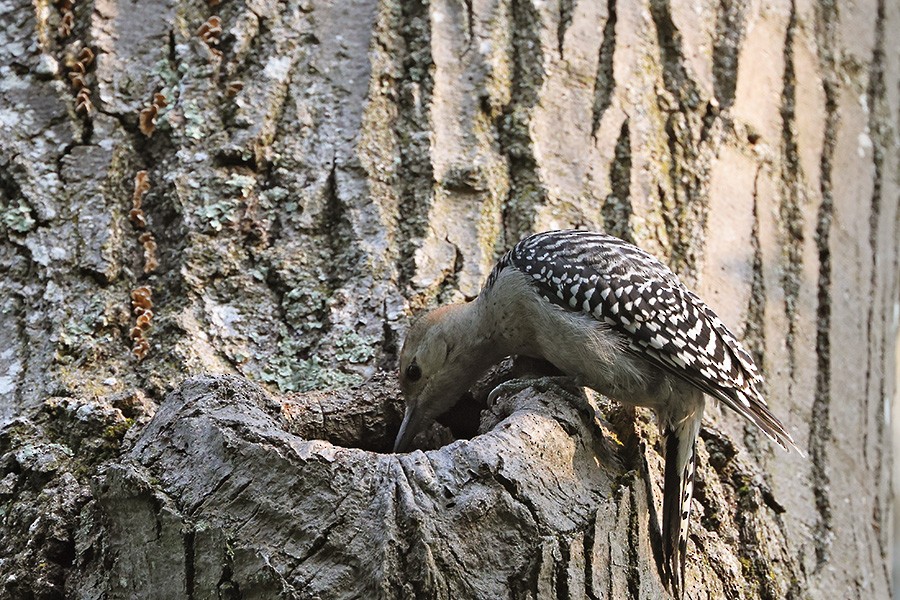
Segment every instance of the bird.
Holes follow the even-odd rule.
[[[473,301],[442,306],[413,321],[399,355],[399,378],[406,408],[393,451],[406,452],[414,436],[435,418],[448,411],[486,370],[509,355],[523,355],[545,360],[578,383],[627,405],[649,407],[655,414],[663,439],[664,469],[662,523],[662,574],[676,598],[683,594],[686,546],[696,463],[696,443],[708,394],[749,420],[786,451],[795,444],[783,425],[770,411],[761,392],[763,380],[753,359],[719,317],[662,262],[633,244],[601,232],[572,229],[536,233],[521,240],[496,263],[477,297]]]

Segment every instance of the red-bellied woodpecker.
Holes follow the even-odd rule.
[[[394,450],[405,451],[413,437],[431,420],[447,411],[487,368],[507,356],[516,354],[545,359],[578,382],[626,404],[650,407],[654,411],[665,440],[665,465],[662,519],[664,575],[676,597],[682,595],[687,532],[695,468],[695,445],[704,409],[704,393],[711,395],[757,425],[766,435],[786,449],[794,443],[784,427],[769,410],[759,390],[762,381],[753,360],[719,318],[664,265],[644,251],[613,236],[588,231],[568,230],[535,234],[521,241],[496,264],[478,297],[472,302],[439,307],[412,324],[400,355],[400,381],[407,407]]]

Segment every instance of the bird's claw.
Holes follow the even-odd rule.
[[[489,394],[487,400],[488,406],[493,405],[498,397],[504,393],[519,393],[531,387],[539,391],[545,392],[553,388],[559,391],[567,394],[571,394],[570,388],[576,384],[575,378],[567,376],[544,376],[533,378],[518,378],[505,381],[497,385]]]

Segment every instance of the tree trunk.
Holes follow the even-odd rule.
[[[769,404],[808,455],[783,454],[738,418],[711,405],[702,435],[685,581],[689,598],[875,598],[889,594],[890,406],[897,393],[900,58],[891,36],[900,29],[900,4],[881,0],[845,3],[723,0],[421,2],[392,0],[315,1],[13,0],[0,4],[0,459],[0,596],[12,598],[663,598],[659,562],[662,471],[658,437],[650,414],[541,380],[509,386],[487,407],[486,392],[526,367],[508,363],[493,371],[448,424],[433,426],[410,455],[388,453],[402,413],[392,369],[409,321],[424,307],[475,297],[495,258],[528,232],[572,226],[606,229],[664,258],[736,331],[761,362]]]

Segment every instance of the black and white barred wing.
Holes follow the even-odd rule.
[[[771,439],[786,448],[793,441],[778,420],[770,412],[757,388],[761,379],[753,360],[714,312],[680,282],[670,269],[648,253],[613,236],[592,232],[569,230],[536,234],[521,241],[498,264],[492,278],[506,265],[513,265],[531,278],[541,294],[548,300],[571,310],[583,312],[621,334],[626,348],[724,402],[730,407],[759,426]]]

